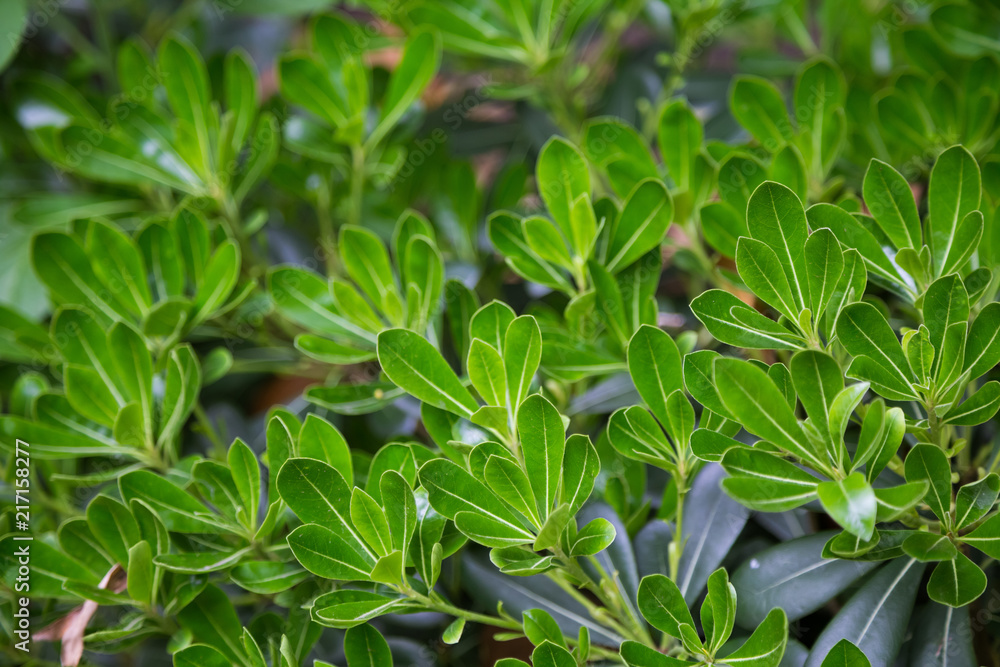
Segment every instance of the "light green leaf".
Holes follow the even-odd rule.
[[[874,491],[860,472],[854,472],[845,479],[822,482],[817,486],[818,496],[825,510],[846,530],[866,541],[870,539],[875,526],[877,505]]]
[[[675,638],[680,638],[680,625],[687,624],[693,626],[694,622],[684,598],[676,584],[666,576],[658,574],[645,576],[640,582],[637,599],[639,609],[645,619],[655,628]]]
[[[936,602],[956,608],[963,607],[972,603],[985,591],[987,584],[987,577],[980,567],[962,553],[956,553],[954,558],[939,563],[935,568],[928,582],[927,589],[929,597]]]
[[[617,273],[660,244],[670,224],[673,213],[673,204],[669,193],[660,180],[647,179],[638,183],[625,200],[622,211],[614,225],[608,241],[606,267],[610,273]]]
[[[793,130],[785,104],[780,93],[772,83],[760,77],[743,75],[735,79],[730,91],[730,108],[735,118],[769,152],[774,152],[793,138]]]
[[[470,347],[468,360],[466,364],[471,382],[487,405],[504,407],[507,405],[508,391],[504,361],[499,352],[479,338],[474,338]]]
[[[561,416],[554,406],[545,398],[538,394],[528,397],[518,410],[517,429],[521,444],[525,468],[537,505],[539,518],[544,521],[554,506],[562,476],[562,465],[565,448],[565,430]]]
[[[628,360],[629,370],[636,388],[646,404],[661,423],[665,425],[669,422],[667,399],[675,391],[683,389],[681,357],[677,346],[669,335],[661,329],[648,325],[642,325],[634,334],[628,344]]]
[[[417,398],[433,406],[469,418],[478,408],[478,404],[461,382],[438,351],[425,339],[418,334],[404,329],[392,329],[381,332],[378,337],[378,354],[383,370],[392,382]]]
[[[972,154],[962,146],[953,146],[939,156],[931,172],[928,199],[928,243],[932,251],[936,275],[942,275],[947,258],[952,255],[960,224],[969,213],[979,208],[981,193],[981,180],[979,166]]]
[[[909,184],[904,177],[891,166],[874,158],[870,163],[864,178],[863,191],[866,206],[881,229],[897,248],[909,247],[918,250],[923,246],[920,222],[915,201]]]
[[[942,521],[949,522],[952,500],[951,467],[947,455],[936,445],[924,443],[916,445],[907,455],[905,462],[905,474],[907,482],[927,480],[930,486],[924,500]]]

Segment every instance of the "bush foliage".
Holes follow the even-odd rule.
[[[993,3],[478,0],[265,3],[84,3],[63,7],[16,2],[1,12],[16,38],[5,47],[0,234],[0,440],[4,658],[35,665],[136,664],[212,667],[431,665],[830,667],[1000,664],[995,582],[1000,551],[1000,450],[995,446],[1000,354],[1000,9]],[[17,558],[30,532],[30,564]]]

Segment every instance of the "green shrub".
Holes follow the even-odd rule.
[[[170,664],[176,667],[485,664],[487,653],[498,667],[533,667],[723,665],[735,667],[994,664],[999,646],[989,581],[1000,558],[1000,457],[993,442],[1000,399],[1000,235],[996,117],[1000,18],[994,6],[870,7],[865,3],[785,4],[453,1],[370,3],[334,10],[314,1],[253,22],[302,28],[299,40],[273,54],[273,87],[242,48],[209,58],[192,45],[209,30],[234,24],[198,7],[169,20],[120,7],[86,6],[93,26],[80,32],[57,10],[34,9],[6,71],[2,221],[9,280],[0,281],[0,472],[5,657],[34,664]],[[740,68],[714,89],[704,53],[744,45]],[[616,74],[634,68],[658,80],[656,90],[632,91],[624,112]],[[469,143],[475,108],[499,113],[490,144]],[[44,33],[77,54],[68,66],[32,34],[39,15],[54,22]],[[473,99],[434,108],[435,89],[457,79]],[[277,400],[252,398],[286,376],[299,382]],[[636,31],[660,54],[654,65],[627,45]],[[220,13],[267,14],[266,2],[249,1]],[[497,144],[508,150],[501,169],[483,168]],[[795,60],[774,49],[774,35],[794,46]],[[37,176],[37,194],[19,185]]]

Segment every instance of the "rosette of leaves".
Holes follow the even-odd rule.
[[[471,64],[490,63],[495,80],[490,82],[490,95],[502,99],[526,100],[547,111],[558,125],[567,130],[576,128],[601,90],[601,80],[593,75],[595,70],[616,60],[618,37],[640,13],[641,7],[638,3],[616,3],[605,0],[583,3],[560,0],[553,2],[476,0],[459,8],[424,1],[408,3],[403,7],[405,22],[413,30],[425,25],[434,25],[440,30],[444,48],[454,54],[466,57]],[[394,15],[401,7],[390,2],[378,2],[378,11]],[[593,29],[596,24],[604,28],[598,48],[593,47],[595,41]]]
[[[414,211],[405,211],[398,220],[392,238],[392,256],[379,236],[368,229],[351,225],[341,226],[339,242],[340,257],[349,281],[339,277],[327,279],[305,268],[285,265],[273,268],[268,277],[270,295],[279,313],[306,330],[295,337],[295,347],[311,358],[327,364],[355,364],[376,359],[378,334],[388,328],[401,327],[439,339],[442,334],[441,301],[445,290],[444,263],[437,246],[435,231],[426,218]],[[401,391],[390,383],[379,380],[374,383],[311,388],[306,395],[312,401],[337,412],[356,414],[377,410],[400,396]],[[459,310],[472,308],[477,302],[471,292],[459,283],[448,283]]]
[[[32,246],[32,259],[37,274],[47,288],[54,303],[85,308],[102,328],[119,321],[134,324],[154,351],[165,352],[189,336],[194,329],[237,309],[254,292],[255,284],[252,280],[241,281],[241,249],[222,225],[210,225],[203,215],[193,209],[179,208],[170,219],[148,218],[133,238],[113,224],[99,219],[78,222],[70,232],[46,232],[35,237]]]
[[[240,222],[239,207],[256,184],[267,176],[281,146],[274,115],[259,110],[256,73],[246,53],[236,50],[226,56],[221,90],[214,95],[205,61],[189,42],[178,35],[170,35],[161,44],[155,59],[141,40],[126,41],[119,50],[115,62],[121,94],[115,96],[105,115],[93,108],[79,92],[65,82],[49,76],[25,79],[17,84],[15,98],[20,118],[36,151],[59,169],[94,181],[129,187],[148,198],[154,209],[171,210],[172,194],[210,200],[233,228],[229,231],[239,238],[253,227]],[[257,216],[260,225],[267,217]]]
[[[133,325],[123,321],[110,325],[81,307],[68,306],[56,311],[49,334],[38,340],[55,353],[48,361],[56,372],[60,385],[53,388],[43,375],[28,376],[32,384],[24,387],[19,414],[2,415],[3,446],[13,451],[15,437],[30,441],[33,455],[41,459],[80,459],[88,457],[123,457],[141,465],[162,467],[178,458],[180,433],[195,405],[202,380],[202,364],[188,345],[179,345],[154,356],[144,337]],[[64,475],[63,481],[93,483],[113,477],[123,471],[116,468],[78,478]]]
[[[441,40],[436,31],[425,27],[413,32],[403,45],[400,59],[383,86],[367,61],[373,50],[393,44],[343,14],[318,15],[310,24],[310,50],[286,54],[278,64],[281,94],[288,103],[309,113],[294,112],[286,121],[283,140],[287,149],[306,160],[282,162],[283,181],[310,182],[303,194],[316,203],[321,243],[332,254],[336,237],[333,219],[345,220],[348,224],[361,225],[365,196],[386,189],[407,157],[408,143],[418,127],[419,116],[412,113],[421,95],[437,72],[441,57]]]
[[[543,364],[550,373],[566,380],[623,370],[624,349],[631,335],[640,325],[656,323],[655,289],[661,266],[660,245],[673,216],[671,193],[658,177],[638,178],[619,203],[608,196],[593,202],[590,168],[584,155],[568,141],[554,137],[542,148],[536,171],[539,191],[552,219],[534,215],[526,218],[503,211],[493,214],[488,221],[489,237],[510,268],[528,281],[563,292],[572,298],[560,316],[550,311],[543,319],[545,340]],[[610,336],[598,335],[609,330]]]
[[[856,302],[865,287],[865,265],[854,246],[843,250],[833,234],[821,227],[807,234],[819,221],[858,220],[831,205],[819,204],[804,212],[794,193],[774,183],[761,184],[748,205],[749,237],[740,237],[736,259],[741,276],[756,295],[782,315],[777,324],[724,292],[706,292],[691,307],[716,338],[738,347],[778,350],[788,361],[771,364],[726,358],[707,350],[688,355],[684,361],[688,389],[707,409],[734,420],[760,439],[753,447],[703,428],[691,435],[692,452],[705,460],[719,461],[731,476],[722,483],[727,492],[750,508],[765,511],[787,510],[817,500],[845,532],[826,543],[825,556],[876,561],[908,557],[907,563],[938,562],[927,584],[931,600],[958,608],[975,600],[985,588],[986,576],[967,554],[970,547],[991,556],[996,553],[996,527],[991,514],[1000,478],[983,471],[953,494],[952,469],[968,442],[963,431],[990,419],[1000,406],[997,384],[991,381],[977,387],[976,381],[1000,361],[992,303],[977,309],[959,273],[974,255],[982,224],[978,212],[962,212],[979,201],[978,173],[973,158],[959,148],[939,161],[942,171],[935,171],[931,209],[979,226],[969,237],[957,236],[952,226],[931,238],[948,247],[937,255],[946,258],[954,245],[964,257],[957,265],[945,263],[919,297],[919,327],[905,330],[902,343],[883,313],[871,302]],[[843,259],[854,254],[856,280],[845,296],[825,301],[826,285],[843,281]],[[959,160],[959,183],[949,191],[944,177],[950,159]],[[825,316],[826,327],[809,330],[809,304]],[[830,251],[810,257],[810,245],[825,232]],[[708,305],[732,297],[729,316],[719,318]],[[846,437],[853,418],[861,425],[855,445],[849,450]],[[872,207],[886,227],[905,216],[887,217],[885,208]],[[751,262],[749,248],[760,248],[762,259]],[[911,197],[913,229],[921,233]],[[869,389],[881,397],[863,404]],[[961,178],[963,166],[976,175],[970,179]],[[807,419],[795,415],[799,403]],[[845,246],[852,235],[839,235]],[[844,377],[861,381],[846,385]]]
[[[957,4],[943,3],[931,11],[925,23],[907,27],[899,37],[899,58],[907,63],[907,67],[898,71],[883,85],[873,109],[864,109],[865,116],[874,115],[881,137],[882,150],[892,158],[906,163],[916,171],[925,171],[929,166],[927,158],[935,156],[954,144],[960,143],[976,156],[984,157],[995,150],[997,139],[996,109],[998,101],[992,92],[1000,81],[1000,65],[997,61],[1000,47],[996,40],[986,36],[997,24],[997,12],[987,6],[968,7],[964,12]]]
[[[926,201],[926,214],[922,221],[911,189],[903,176],[889,165],[873,159],[865,175],[863,188],[864,200],[872,216],[854,214],[851,221],[841,216],[842,225],[830,226],[840,239],[860,251],[872,280],[919,306],[933,282],[945,276],[956,274],[962,281],[970,303],[974,304],[983,297],[992,298],[994,293],[988,293],[996,260],[992,230],[986,235],[982,209],[983,193],[980,168],[974,157],[963,146],[952,146],[938,157],[931,172]]]
[[[288,592],[310,576],[292,557],[284,541],[284,505],[273,490],[276,484],[264,485],[256,453],[240,440],[235,440],[224,462],[192,457],[162,476],[147,470],[131,470],[117,476],[116,484],[91,500],[83,517],[71,518],[31,548],[37,571],[33,575],[31,595],[63,604],[95,603],[87,634],[81,639],[86,650],[116,654],[152,636],[171,636],[172,653],[193,643],[202,647],[184,654],[224,655],[226,665],[258,665],[256,644],[264,639],[243,631],[236,605],[222,588],[234,584],[263,599],[283,594],[293,599],[303,591]],[[274,467],[297,453],[333,458],[349,455],[346,444],[332,425],[312,415],[302,424],[286,411],[276,411],[267,424],[267,457]],[[317,635],[307,613],[291,612],[280,644],[290,664],[301,664]],[[62,613],[72,616],[82,612],[61,606]],[[186,663],[179,656],[174,664],[217,664],[213,662]]]
[[[792,115],[777,86],[765,79],[748,75],[735,77],[730,92],[730,109],[736,119],[751,135],[770,158],[769,166],[757,172],[786,185],[803,200],[824,201],[843,186],[839,179],[826,181],[840,153],[846,134],[845,100],[846,86],[839,68],[830,59],[818,57],[804,63],[796,74],[791,102]],[[739,191],[748,177],[740,178],[740,172],[755,161],[750,155],[743,155],[740,162],[720,164],[719,181],[721,195],[723,187]]]
[[[661,165],[657,163],[647,141],[633,128],[623,121],[609,117],[596,118],[586,124],[583,131],[582,148],[589,162],[614,194],[623,199],[645,179],[661,180],[669,187],[672,206],[670,213],[673,222],[681,226],[688,240],[688,245],[674,244],[676,248],[675,260],[682,268],[711,276],[713,267],[700,244],[698,214],[711,196],[716,184],[717,162],[704,142],[704,130],[701,121],[685,100],[673,100],[663,105],[651,118],[655,123],[656,147]],[[706,238],[717,229],[713,227],[704,231]]]
[[[817,204],[805,210],[799,198],[789,187],[768,180],[754,190],[747,204],[747,234],[739,237],[735,254],[739,278],[754,294],[778,313],[778,322],[764,315],[729,292],[719,289],[706,291],[691,302],[692,311],[716,339],[731,346],[755,349],[798,350],[810,347],[828,347],[834,339],[834,323],[846,305],[861,298],[868,280],[862,255],[854,248],[841,242],[829,227],[852,217],[846,210],[830,204]]]

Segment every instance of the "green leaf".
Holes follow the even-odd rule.
[[[984,215],[979,211],[970,211],[962,218],[954,232],[951,244],[940,268],[940,273],[944,275],[962,269],[973,255],[980,244],[984,231]]]
[[[293,104],[298,105],[315,114],[334,127],[343,127],[348,124],[349,104],[342,93],[335,88],[320,63],[316,59],[306,56],[292,55],[281,58],[278,68],[280,85],[282,96]]]
[[[203,164],[207,167],[213,144],[213,129],[217,132],[217,116],[211,105],[211,95],[207,68],[197,50],[185,39],[175,34],[168,37],[160,47],[158,64],[160,76],[172,109],[178,118],[186,122],[193,129]]]
[[[310,575],[296,563],[285,563],[270,561],[251,561],[243,561],[230,572],[230,576],[236,584],[248,591],[259,594],[270,595],[282,592],[307,579]]]
[[[517,463],[505,457],[495,455],[491,455],[487,462],[485,470],[485,479],[486,483],[492,491],[524,516],[532,521],[535,526],[540,529],[542,525],[542,521],[539,516],[534,495],[527,476]]]
[[[294,556],[305,569],[322,578],[344,581],[367,581],[375,565],[375,559],[361,552],[339,534],[323,526],[315,524],[307,524],[297,528],[288,535],[287,542]]]
[[[955,529],[960,530],[967,527],[987,514],[992,508],[1000,494],[1000,477],[995,473],[990,473],[978,481],[969,483],[960,488],[956,497],[955,520]]]
[[[545,641],[540,645],[536,647],[532,653],[532,663],[533,667],[575,667],[577,664],[571,653],[566,649],[549,641]]]
[[[536,171],[536,176],[540,194],[551,216],[567,238],[573,238],[571,212],[574,202],[582,195],[590,193],[590,181],[589,170],[585,158],[577,148],[562,138],[553,135],[540,150]]]
[[[227,657],[227,664],[232,665],[243,664],[243,654],[241,638],[242,628],[238,617],[233,605],[225,593],[214,585],[209,585],[189,604],[178,613],[181,626],[190,630],[197,642],[210,645]]]
[[[736,262],[739,273],[745,284],[760,298],[790,320],[797,321],[800,308],[796,302],[780,262],[772,248],[762,241],[747,237],[740,237],[736,250]]]
[[[506,373],[506,385],[508,390],[510,406],[520,406],[528,394],[532,381],[540,363],[542,346],[541,331],[534,317],[526,315],[517,318],[511,322],[506,331],[503,346],[504,356],[503,363]]]
[[[570,555],[575,557],[586,556],[591,556],[600,552],[607,548],[614,542],[617,532],[613,525],[605,519],[599,517],[589,522],[578,532],[570,550]]]
[[[735,622],[737,592],[730,582],[725,569],[719,567],[708,579],[706,598],[701,608],[702,629],[706,637],[705,645],[711,653],[718,651],[731,635]]]
[[[95,291],[100,283],[83,248],[75,237],[60,232],[41,233],[33,238],[31,255],[35,271],[41,280],[53,294],[58,296],[60,302],[66,305],[77,305],[87,308],[103,326],[127,315],[127,311],[101,297],[103,290]]]
[[[975,319],[969,331],[967,338],[964,357],[964,371],[968,373],[970,381],[978,378],[1000,363],[1000,303],[993,302],[986,305]]]
[[[658,144],[660,153],[669,175],[679,190],[688,190],[691,183],[691,173],[695,157],[699,152],[703,139],[703,129],[701,123],[684,100],[675,100],[665,106],[661,112],[658,125]]]
[[[353,472],[350,448],[340,431],[326,420],[314,414],[308,414],[298,435],[298,448],[297,453],[302,457],[315,459],[326,462],[341,474],[348,486],[353,486]]]
[[[932,603],[924,606],[915,621],[909,654],[911,664],[933,667],[945,667],[949,665],[962,664],[976,664],[975,651],[973,645],[973,633],[970,626],[970,614],[968,608],[960,609],[953,609],[947,606]]]
[[[903,551],[908,555],[922,562],[928,562],[950,560],[954,559],[958,554],[957,550],[947,535],[934,534],[920,531],[909,535],[902,544]]]
[[[751,236],[767,244],[774,252],[783,270],[795,300],[795,305],[800,309],[807,306],[808,288],[808,270],[804,251],[808,233],[805,213],[801,201],[789,188],[774,182],[765,182],[755,190],[748,203],[747,214],[747,225]]]
[[[561,415],[549,401],[537,393],[527,398],[518,410],[517,425],[524,461],[525,470],[537,504],[539,518],[544,522],[555,503],[562,475],[562,465],[565,448],[565,430]]]
[[[468,360],[466,364],[471,382],[487,405],[503,407],[507,405],[508,391],[504,361],[497,350],[479,338],[474,338],[470,347]]]
[[[165,554],[157,556],[154,560],[156,565],[170,571],[186,574],[204,574],[230,568],[239,562],[243,557],[249,553],[249,549],[245,548],[237,550],[227,550],[192,553]]]
[[[485,537],[492,543],[492,536],[502,544],[491,544],[487,542],[485,546],[508,546],[511,539],[521,543],[534,541],[534,536],[523,528],[514,514],[483,484],[477,480],[468,472],[450,461],[443,459],[434,459],[424,464],[419,471],[420,482],[427,491],[432,506],[440,514],[455,521],[461,513],[468,529],[489,527],[493,532],[488,535],[480,534],[476,537]]]
[[[952,499],[951,469],[948,457],[940,448],[931,444],[924,443],[916,445],[907,455],[905,462],[905,474],[907,482],[927,480],[930,485],[924,500],[941,520],[947,523],[949,521]]]
[[[995,415],[1000,407],[1000,384],[996,381],[991,381],[986,383],[972,394],[969,398],[959,404],[954,405],[942,418],[942,422],[962,426],[973,426],[987,422]]]
[[[653,159],[646,139],[632,126],[615,117],[600,117],[587,122],[584,130],[583,149],[590,163],[606,174],[615,193],[620,196],[627,194],[640,181],[647,178],[659,178],[659,171]]]
[[[173,663],[174,667],[231,667],[232,664],[228,658],[211,646],[200,644],[186,647],[174,654],[173,659]]]
[[[373,303],[383,311],[392,322],[397,322],[402,314],[402,307],[395,278],[386,248],[379,237],[367,229],[351,225],[343,225],[340,230],[339,242],[341,258],[348,273]]]
[[[850,354],[856,358],[848,372],[847,376],[871,381],[879,393],[890,399],[917,398],[910,385],[909,366],[899,341],[886,320],[875,307],[867,303],[855,303],[845,307],[838,318],[836,326],[837,336]],[[868,363],[858,363],[863,359],[868,359]]]
[[[872,159],[864,177],[863,193],[866,206],[881,229],[897,248],[909,247],[918,251],[923,244],[919,217],[915,201],[909,184],[902,175],[889,165],[876,159]]]
[[[952,253],[955,245],[960,224],[969,213],[979,208],[981,193],[981,180],[979,166],[972,154],[962,146],[953,146],[939,156],[931,172],[928,196],[928,244],[931,248],[936,275],[942,275],[947,260]]]
[[[313,604],[312,616],[318,622],[329,627],[342,628],[351,628],[390,612],[405,610],[407,606],[406,599],[361,590],[341,589],[319,596]]]
[[[452,645],[457,643],[460,641],[465,624],[465,618],[456,618],[445,630],[442,634],[442,640],[445,644]]]
[[[94,220],[89,230],[87,248],[93,260],[92,267],[107,289],[113,294],[134,314],[144,315],[151,306],[151,296],[146,276],[146,272],[138,246],[130,237],[111,225]]]
[[[639,609],[645,619],[655,628],[675,638],[680,638],[680,625],[684,624],[693,625],[694,621],[683,596],[675,583],[664,575],[655,574],[644,577],[640,582],[637,600]]]
[[[970,545],[978,549],[993,558],[1000,558],[1000,513],[988,519],[976,529],[961,538],[962,542]]]
[[[279,312],[296,323],[312,331],[334,337],[345,337],[360,344],[369,349],[374,349],[375,335],[357,325],[342,313],[335,303],[326,280],[312,272],[294,267],[275,267],[268,275],[269,291]]]
[[[382,139],[399,121],[409,108],[419,97],[436,73],[441,59],[441,39],[436,33],[428,30],[421,30],[411,34],[404,47],[402,57],[396,66],[389,80],[378,124],[366,143],[373,145]]]
[[[351,495],[350,504],[350,514],[351,520],[357,531],[376,554],[383,557],[391,553],[392,541],[388,520],[384,511],[373,498],[359,488],[354,488]]]
[[[614,274],[629,266],[647,252],[659,246],[670,224],[673,213],[673,204],[669,193],[661,181],[650,179],[639,182],[625,200],[622,211],[614,225],[608,241],[606,267],[608,271]]]
[[[666,399],[675,391],[683,389],[680,353],[672,338],[661,329],[648,325],[642,325],[634,334],[628,344],[628,359],[629,371],[636,388],[646,404],[661,423],[665,425],[670,422]]]
[[[206,267],[204,281],[199,287],[194,299],[195,311],[190,320],[196,323],[210,318],[212,314],[220,308],[229,296],[239,276],[241,264],[239,247],[235,242],[227,240],[216,249]]]
[[[621,658],[628,667],[682,667],[692,664],[686,661],[668,656],[644,644],[631,640],[622,643],[620,647]]]
[[[928,580],[927,591],[931,599],[941,604],[956,608],[963,607],[972,603],[985,591],[987,584],[987,578],[982,569],[962,553],[956,553],[954,558],[945,560],[937,565]]]
[[[129,503],[134,499],[142,500],[150,506],[170,531],[182,533],[217,533],[222,526],[217,522],[212,513],[189,493],[167,480],[149,471],[137,470],[126,474],[119,478],[118,483],[122,499]]]
[[[846,530],[866,541],[870,539],[874,529],[877,506],[875,494],[872,488],[860,472],[854,472],[845,479],[820,482],[817,487],[818,496],[824,508],[832,518]]]
[[[701,294],[691,302],[691,308],[696,317],[701,321],[712,335],[721,342],[738,347],[755,349],[795,350],[805,347],[799,343],[800,338],[764,317],[733,294],[720,289],[711,289]],[[762,329],[758,324],[768,327]]]
[[[573,268],[573,263],[564,238],[559,230],[552,222],[545,218],[536,216],[524,219],[523,224],[524,236],[530,248],[543,259],[565,268]]]
[[[470,321],[469,330],[470,339],[479,338],[500,352],[504,352],[506,332],[515,319],[515,313],[511,307],[500,301],[495,300],[485,305],[474,313]]]
[[[871,667],[871,664],[863,652],[848,640],[844,638],[834,646],[823,660],[821,667]]]
[[[790,364],[790,374],[797,394],[813,424],[831,447],[831,454],[836,452],[832,445],[841,443],[841,438],[834,436],[830,421],[830,413],[837,397],[844,389],[843,377],[839,364],[828,354],[814,350],[807,350],[796,353],[792,358]]]
[[[700,208],[700,225],[706,241],[721,254],[727,257],[735,258],[739,238],[749,236],[744,217],[731,206],[725,202],[711,202]]]
[[[916,560],[901,558],[892,561],[867,580],[864,584],[841,609],[816,640],[806,663],[810,667],[818,667],[832,648],[843,639],[848,639],[864,652],[876,667],[890,667],[903,643],[924,566]]]
[[[393,663],[392,656],[388,644],[379,632],[372,625],[365,624],[349,628],[344,636],[344,652],[348,667],[392,667]]]
[[[944,341],[947,329],[956,323],[964,323],[968,321],[970,310],[968,295],[960,278],[953,274],[941,278],[932,283],[924,295],[923,312],[931,343],[937,352],[938,366],[941,366],[944,350]]]
[[[533,609],[522,612],[524,634],[534,646],[539,646],[546,641],[565,647],[565,640],[562,631],[551,614],[542,609]]]
[[[792,411],[774,383],[764,372],[749,362],[728,358],[718,358],[715,363],[716,385],[720,396],[728,411],[738,419],[747,430],[808,462],[820,471],[827,467],[818,456],[807,446],[808,441]]]
[[[383,370],[392,382],[420,400],[433,406],[469,418],[478,408],[478,404],[461,382],[438,351],[425,339],[418,334],[402,329],[390,329],[378,334],[378,354]]]
[[[807,270],[807,305],[817,318],[826,308],[835,291],[844,269],[844,257],[839,241],[829,229],[818,229],[808,236],[805,246],[805,258]]]
[[[754,667],[777,667],[784,654],[788,638],[788,621],[783,609],[773,609],[742,646],[724,658],[724,663],[733,667],[739,667],[743,665]]]
[[[730,91],[730,108],[735,118],[769,152],[774,152],[793,138],[793,129],[783,100],[780,93],[772,83],[760,77],[743,75],[735,79]]]
[[[138,526],[129,510],[119,502],[107,496],[97,496],[87,507],[87,521],[91,531],[109,555],[119,562],[124,568],[128,566],[130,549],[141,540]]]
[[[878,506],[877,521],[891,521],[897,519],[921,501],[928,491],[929,483],[925,481],[920,481],[903,484],[893,487],[874,489]]]
[[[570,508],[570,512],[575,514],[589,498],[594,486],[600,467],[600,459],[596,448],[591,442],[587,435],[575,434],[567,438],[562,466],[563,470],[563,476],[560,488],[559,504],[567,504]]]

